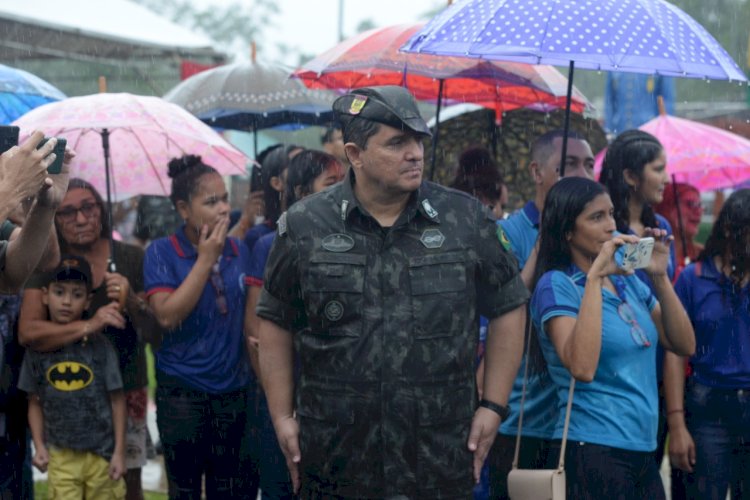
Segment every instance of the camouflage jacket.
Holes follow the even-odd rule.
[[[472,488],[472,456],[465,446],[476,402],[474,359],[478,337],[477,313],[494,318],[522,304],[529,298],[513,259],[500,245],[493,219],[473,197],[424,181],[392,228],[382,228],[356,201],[349,176],[345,181],[295,204],[279,222],[278,234],[268,260],[257,314],[294,332],[301,373],[296,390],[296,413],[300,423],[301,467],[303,496],[322,497],[379,498],[400,495],[416,498],[470,497]]]

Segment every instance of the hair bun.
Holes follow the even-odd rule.
[[[173,179],[187,171],[202,164],[202,158],[198,155],[186,155],[180,158],[173,158],[168,165],[168,176]]]

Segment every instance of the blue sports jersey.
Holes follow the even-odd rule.
[[[263,283],[263,276],[266,264],[269,254],[277,233],[273,232],[264,235],[259,238],[255,244],[251,253],[250,262],[248,270],[248,285],[261,287]]]
[[[696,343],[696,350],[690,361],[693,369],[693,375],[700,384],[713,387],[736,389],[750,387],[750,284],[738,290],[726,276],[719,272],[711,258],[688,265],[680,275],[675,286],[676,292],[687,312],[695,331]]]
[[[551,439],[553,434],[557,417],[556,388],[548,377],[543,378],[537,374],[530,374],[527,383],[526,397],[524,401],[524,417],[522,435],[536,438]],[[523,268],[537,241],[540,214],[534,202],[530,201],[522,209],[517,211],[506,219],[497,221],[501,231],[499,236],[508,246],[518,261],[519,269]],[[501,424],[499,432],[505,435],[515,435],[517,431],[523,387],[525,356],[514,381],[508,404],[511,410],[507,419]]]
[[[638,336],[633,335],[632,324],[621,318],[618,308],[623,302],[617,294],[603,288],[602,323],[602,344],[598,366],[592,383],[576,383],[568,439],[636,451],[653,451],[656,446],[658,400],[655,367],[655,359],[658,334],[650,313],[657,303],[647,286],[634,276],[620,277],[624,295],[650,345],[646,347]],[[558,316],[578,317],[586,276],[578,270],[572,267],[568,272],[556,270],[545,273],[538,283],[531,301],[531,313],[551,376],[557,389],[558,416],[553,437],[558,439],[562,437],[570,377],[569,371],[564,367],[543,327],[551,319]]]
[[[536,244],[540,219],[540,214],[534,202],[530,200],[523,208],[510,215],[507,219],[499,220],[497,222],[501,230],[500,239],[509,245],[517,260],[519,269],[523,269],[530,254]]]
[[[245,271],[249,264],[249,256],[246,248],[233,238],[227,238],[219,264],[219,272],[227,305],[227,313],[222,315],[217,306],[217,288],[210,277],[193,311],[174,329],[165,333],[161,348],[156,353],[156,370],[186,386],[210,393],[223,393],[247,387],[251,376],[245,347],[244,318],[246,291]],[[177,233],[169,237],[156,240],[147,249],[144,262],[145,292],[149,295],[159,292],[172,292],[178,288],[192,269],[197,259],[197,251],[185,235],[183,226]]]

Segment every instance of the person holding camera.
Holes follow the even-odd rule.
[[[667,274],[671,239],[662,228],[646,228],[643,233],[655,240],[651,257],[641,263],[651,279],[655,293],[629,270],[619,265],[615,256],[619,247],[640,242],[638,237],[616,232],[613,204],[604,186],[585,178],[564,178],[557,182],[548,193],[542,213],[539,246],[530,311],[541,350],[557,393],[558,416],[554,434],[556,441],[562,437],[571,378],[585,383],[575,385],[565,457],[567,499],[598,499],[605,498],[654,499],[665,498],[664,489],[652,455],[656,445],[658,410],[656,375],[656,343],[680,355],[690,355],[696,350],[693,329]],[[557,464],[560,446],[558,441],[557,453],[550,453],[547,465]]]
[[[58,158],[53,151],[58,139],[50,139],[40,149],[36,149],[44,137],[42,132],[36,131],[21,145],[12,147],[0,155],[0,222],[4,236],[0,242],[0,291],[11,293],[19,290],[35,269],[50,270],[56,266],[60,255],[53,224],[54,215],[66,192],[68,181],[68,165],[74,154],[67,149],[60,174],[49,175],[46,169]],[[10,214],[27,200],[33,200],[23,228],[15,228],[7,219]]]

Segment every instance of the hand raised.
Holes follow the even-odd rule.
[[[619,247],[628,243],[637,243],[639,238],[637,236],[620,234],[605,242],[593,263],[589,272],[603,278],[609,275],[617,274],[622,275],[633,274],[634,271],[630,270],[627,271],[619,267],[615,259],[615,253]]]
[[[204,225],[201,229],[198,244],[198,252],[199,256],[204,256],[212,263],[217,261],[222,252],[228,230],[229,221],[228,217],[222,217],[209,234],[208,226]]]
[[[666,230],[660,229],[646,228],[644,235],[653,237],[655,241],[651,259],[646,269],[647,272],[652,275],[666,275],[670,259],[670,247],[674,238],[673,236],[668,236]]]
[[[76,153],[66,146],[64,161],[60,173],[49,175],[45,178],[44,183],[38,195],[39,203],[56,209],[61,203],[67,192],[69,177],[70,165]]]
[[[41,132],[36,130],[21,146],[15,146],[4,153],[0,157],[0,174],[3,185],[3,190],[11,190],[17,197],[19,203],[24,199],[36,196],[44,186],[47,174],[46,169],[51,164],[55,157],[52,151],[57,141],[53,138],[38,150],[36,148],[45,135]]]

